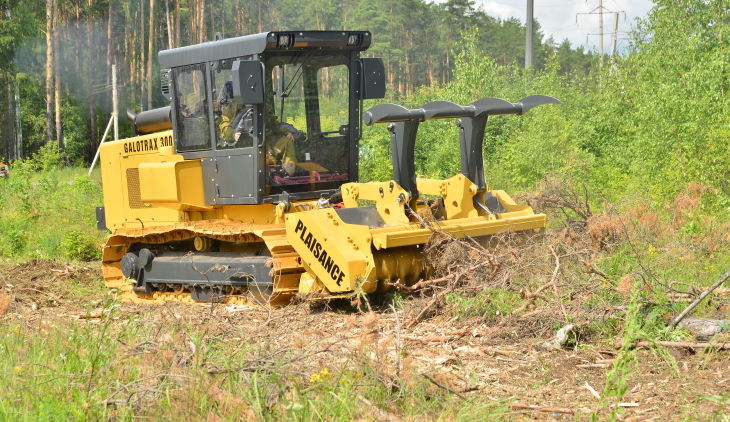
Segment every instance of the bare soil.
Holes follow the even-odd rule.
[[[457,319],[445,308],[411,328],[406,328],[428,298],[405,300],[404,310],[396,314],[386,305],[371,312],[361,312],[347,304],[314,305],[306,303],[279,309],[264,309],[252,306],[202,305],[171,303],[156,305],[121,303],[115,312],[120,321],[131,315],[146,314],[159,321],[183,320],[208,332],[237,342],[242,338],[281,349],[305,349],[315,344],[329,352],[311,357],[314,365],[331,366],[344,365],[355,354],[368,354],[373,361],[381,363],[383,376],[392,379],[411,379],[426,375],[432,378],[433,389],[461,395],[464,399],[574,409],[575,416],[515,409],[512,418],[520,420],[588,419],[599,403],[590,388],[601,394],[610,366],[583,368],[578,366],[615,358],[617,351],[612,340],[578,337],[578,344],[562,350],[547,350],[541,345],[553,335],[553,328],[542,323],[540,313],[526,318],[504,317],[487,321],[481,318]],[[696,353],[688,350],[670,350],[672,360],[653,350],[638,350],[638,364],[628,380],[628,393],[621,398],[622,420],[681,420],[688,417],[711,421],[716,415],[717,405],[701,397],[727,394],[730,383],[730,364],[727,352]],[[24,319],[28,325],[65,324],[100,316],[93,314],[108,294],[104,287],[98,261],[80,265],[54,261],[35,260],[12,266],[0,267],[0,319]],[[598,413],[605,417],[611,409],[605,407]]]

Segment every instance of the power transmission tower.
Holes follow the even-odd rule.
[[[615,66],[615,59],[617,39],[618,25],[618,19],[619,15],[618,13],[614,13],[614,24],[612,37],[611,54],[611,67]]]
[[[525,65],[525,69],[533,65],[533,32],[534,0],[527,0],[527,6],[526,29],[526,42]]]
[[[603,62],[604,49],[603,44],[603,37],[604,33],[603,28],[603,16],[604,10],[607,12],[613,13],[615,18],[614,27],[614,33],[617,32],[617,24],[618,20],[617,17],[619,13],[625,13],[625,11],[613,12],[606,8],[604,8],[602,4],[603,0],[599,0],[599,4],[598,7],[589,12],[585,13],[576,13],[576,24],[578,19],[578,15],[588,15],[599,14],[599,43],[600,65],[602,68]],[[612,50],[616,49],[615,48],[615,40],[613,45],[612,46]],[[612,58],[614,53],[612,51]],[[587,34],[590,35],[595,35],[593,34]]]
[[[600,65],[602,68],[603,62],[603,54],[604,50],[603,45],[603,11],[602,0],[599,0],[598,12],[599,14],[599,41],[600,61]]]

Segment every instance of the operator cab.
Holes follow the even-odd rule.
[[[371,43],[371,34],[367,32],[304,31],[262,33],[162,51],[158,54],[162,69],[163,93],[171,102],[175,152],[190,160],[197,159],[202,163],[206,205],[275,203],[299,199],[312,199],[331,195],[344,183],[358,181],[358,144],[361,134],[361,103],[363,99],[383,98],[385,93],[384,66],[380,58],[359,58]]]

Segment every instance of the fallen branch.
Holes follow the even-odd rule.
[[[727,280],[730,276],[730,270],[724,274],[712,285],[698,296],[685,310],[672,321],[669,327],[674,328],[678,323],[682,321],[689,312],[693,309],[707,296],[714,290]]]
[[[514,359],[497,357],[496,359],[497,361],[501,361],[515,363],[530,363],[529,361]]]
[[[561,310],[567,322],[569,321],[565,308],[561,300],[556,283],[555,282],[558,273],[560,268],[560,261],[558,256],[555,252],[552,246],[548,246],[555,259],[556,265],[551,278],[550,282],[553,288],[553,290],[556,300],[560,305]]]
[[[486,386],[482,385],[478,385],[474,386],[468,387],[459,391],[460,393],[464,393],[476,391],[480,391],[486,388]]]
[[[632,347],[635,348],[644,347],[649,348],[654,345],[658,345],[670,348],[689,348],[698,350],[709,348],[721,350],[730,350],[730,343],[719,343],[699,342],[695,343],[689,342],[656,341],[654,342],[642,341],[633,343]],[[619,343],[615,346],[619,348],[623,345]]]
[[[551,287],[551,283],[549,282],[536,289],[534,292],[529,292],[525,293],[524,291],[520,291],[520,294],[523,299],[528,299],[528,301],[524,302],[520,307],[514,310],[510,314],[510,316],[517,314],[523,311],[531,304],[532,304],[535,298],[539,298],[546,302],[548,300],[544,296],[540,294],[545,288]]]
[[[691,298],[695,296],[694,294],[690,293],[670,293],[666,295],[668,296],[667,297],[671,299],[678,299]]]
[[[417,290],[421,289],[430,285],[444,282],[453,279],[458,274],[451,274],[437,279],[427,280],[421,280],[413,285],[409,286],[402,284],[398,281],[394,283],[386,282],[387,285],[394,287],[400,292],[411,293]],[[469,268],[462,272],[463,273],[469,272],[477,269],[490,263],[488,260],[480,263]]]
[[[565,414],[574,414],[575,410],[570,408],[558,407],[547,407],[532,405],[528,405],[524,403],[514,403],[509,406],[514,409],[535,411],[536,412],[554,413]]]
[[[98,308],[98,309],[88,312],[84,314],[78,315],[79,320],[80,319],[94,319],[101,318],[108,314],[110,310],[108,309]]]
[[[401,419],[395,415],[381,409],[379,407],[372,403],[361,395],[357,394],[357,398],[376,414],[376,420],[383,422],[396,421],[400,421]]]
[[[446,386],[442,385],[433,379],[433,378],[426,374],[422,373],[421,375],[438,387],[447,391],[465,400],[466,400],[466,397],[461,394],[461,393]]]
[[[448,342],[457,339],[451,336],[430,336],[418,337],[405,335],[401,335],[401,338],[405,340],[410,341],[425,343],[429,343],[433,342],[440,343]]]
[[[551,251],[556,260],[556,264],[550,280],[533,292],[527,292],[521,291],[520,294],[523,298],[528,300],[519,307],[511,312],[510,317],[523,311],[538,298],[546,302],[549,301],[540,293],[549,287],[552,287],[556,299],[560,305],[561,309],[566,321],[568,321],[567,313],[560,299],[560,298],[555,281],[560,268],[560,263],[559,258],[552,247],[550,246]]]
[[[601,398],[600,394],[586,381],[584,387],[588,389],[593,396],[599,399]]]
[[[464,270],[456,275],[453,282],[449,287],[435,296],[421,311],[408,325],[409,329],[413,327],[420,322],[421,319],[425,317],[428,312],[434,305],[438,303],[444,298],[446,294],[451,292],[458,282],[459,280],[468,270]]]
[[[592,264],[585,261],[581,261],[586,268],[588,269],[583,272],[586,274],[594,274],[599,276],[603,278],[604,279],[610,279],[610,277],[603,272],[599,270]]]
[[[449,280],[453,278],[453,274],[447,276],[436,279],[428,280],[420,280],[416,283],[410,286],[402,284],[399,280],[393,283],[386,281],[386,285],[394,287],[398,292],[407,293],[411,293],[416,290],[421,289],[427,286],[444,282]]]
[[[46,295],[50,298],[48,299],[57,300],[61,297],[52,293],[45,292],[37,289],[31,288],[16,288],[15,291],[32,291]]]

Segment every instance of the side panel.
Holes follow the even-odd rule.
[[[216,164],[213,158],[202,158],[201,160],[204,194],[204,203],[207,205],[216,205],[217,198],[216,179],[217,175]]]
[[[205,206],[203,191],[203,183],[202,168],[200,160],[188,160],[184,161],[158,162],[141,163],[139,167],[140,179],[145,181],[153,180],[157,183],[141,183],[140,186],[142,202],[178,210],[196,210],[203,211],[213,208]]]
[[[108,229],[114,232],[119,229],[124,228],[173,224],[184,220],[183,212],[146,203],[142,200],[142,185],[157,186],[161,181],[154,177],[150,178],[140,174],[140,165],[144,163],[157,163],[182,161],[182,156],[173,154],[172,145],[172,130],[102,144],[100,153],[106,222]]]
[[[350,291],[356,288],[357,277],[362,276],[365,281],[373,281],[375,276],[373,258],[370,245],[369,228],[365,226],[344,224],[333,209],[325,209],[306,212],[300,212],[286,216],[286,225],[287,239],[301,257],[303,265],[308,273],[315,275],[331,293]]]
[[[226,155],[219,154],[216,159],[218,172],[217,177],[218,197],[222,200],[233,198],[252,198],[255,196],[256,182],[253,172],[255,166],[252,149],[248,148],[244,150],[235,150]]]

